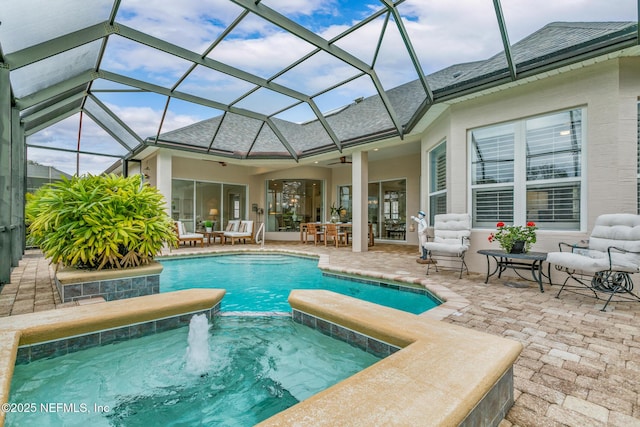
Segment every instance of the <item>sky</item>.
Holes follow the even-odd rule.
[[[207,57],[309,95],[317,95],[314,99],[322,112],[326,112],[348,104],[358,97],[372,95],[376,92],[370,79],[362,78],[318,96],[322,91],[358,74],[359,70],[325,53],[319,53],[282,75],[276,74],[313,50],[313,46],[258,17],[250,14],[209,53]],[[423,71],[428,74],[458,63],[487,59],[503,49],[492,0],[405,0],[398,8]],[[200,66],[187,75],[190,63],[149,47],[137,44],[113,34],[109,40],[100,68],[172,89],[177,82],[179,91],[226,103],[237,101],[236,106],[271,115],[293,104],[294,99],[266,90],[260,90],[240,100],[254,85]],[[148,34],[202,55],[243,10],[228,0],[122,0],[116,22]],[[514,43],[553,21],[637,21],[637,4],[635,0],[572,0],[537,2],[529,0],[501,0],[510,43]],[[394,22],[390,21],[381,37],[385,19],[381,18],[336,41],[335,45],[367,64],[373,64],[384,88],[388,89],[416,79],[417,75]],[[330,41],[382,7],[382,3],[374,0],[262,0],[262,4],[284,15],[306,29]],[[110,108],[142,139],[157,134],[167,98],[155,94],[121,92],[97,92],[98,99]],[[76,149],[81,118],[77,114],[29,137],[28,144]],[[222,111],[172,99],[162,126],[164,132],[219,115]],[[126,150],[84,114],[81,131],[81,144],[84,150],[121,155]],[[76,173],[76,157],[71,153],[29,149],[29,158],[43,164],[50,164],[69,173]],[[80,173],[99,173],[114,162],[114,158],[82,156]],[[83,19],[86,25],[106,19],[112,7],[110,0],[96,0],[91,9],[92,19]],[[281,113],[277,117],[297,122],[314,118],[307,107],[300,106]],[[58,20],[57,28],[65,28],[65,20],[74,21],[74,15],[61,10],[52,19]],[[92,89],[124,89],[118,85],[98,79]],[[30,7],[35,0],[25,0],[25,7]]]

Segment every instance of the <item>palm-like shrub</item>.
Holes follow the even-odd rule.
[[[54,263],[81,268],[92,269],[130,267],[149,263],[165,244],[176,244],[173,222],[165,211],[165,200],[156,188],[142,183],[140,174],[125,178],[114,175],[99,176],[85,175],[42,187],[26,202],[26,221],[30,238]]]

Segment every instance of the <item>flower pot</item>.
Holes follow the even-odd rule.
[[[336,223],[340,222],[340,215],[336,212],[337,213],[332,213],[330,218],[330,222],[332,223]]]
[[[513,254],[516,254],[525,253],[525,241],[515,241],[509,252]]]

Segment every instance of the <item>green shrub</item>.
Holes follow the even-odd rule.
[[[130,267],[149,263],[155,255],[159,254],[165,243],[172,245],[176,243],[173,221],[165,212],[165,200],[156,188],[143,183],[139,174],[127,178],[114,175],[99,176],[87,175],[65,180],[39,188],[26,204],[26,222],[30,238],[54,263],[81,268],[92,269]]]

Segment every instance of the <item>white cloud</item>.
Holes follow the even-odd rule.
[[[336,10],[337,6],[337,0],[265,0],[261,3],[277,11],[286,15],[296,14],[297,15],[311,15],[315,13],[329,13]]]
[[[31,145],[72,150],[76,150],[79,125],[79,113],[33,135],[27,138],[27,143]],[[156,135],[162,114],[162,112],[148,107],[127,107],[106,104],[120,119],[137,132],[142,139]],[[125,150],[122,145],[107,133],[85,114],[82,124],[81,150],[91,152],[119,155],[125,155]],[[29,159],[44,165],[53,166],[70,174],[76,174],[76,155],[65,151],[37,149],[33,148],[28,151]],[[97,174],[101,173],[119,159],[118,158],[81,154],[80,159],[80,174],[88,173]],[[163,132],[187,126],[203,118],[168,111],[163,124]]]

